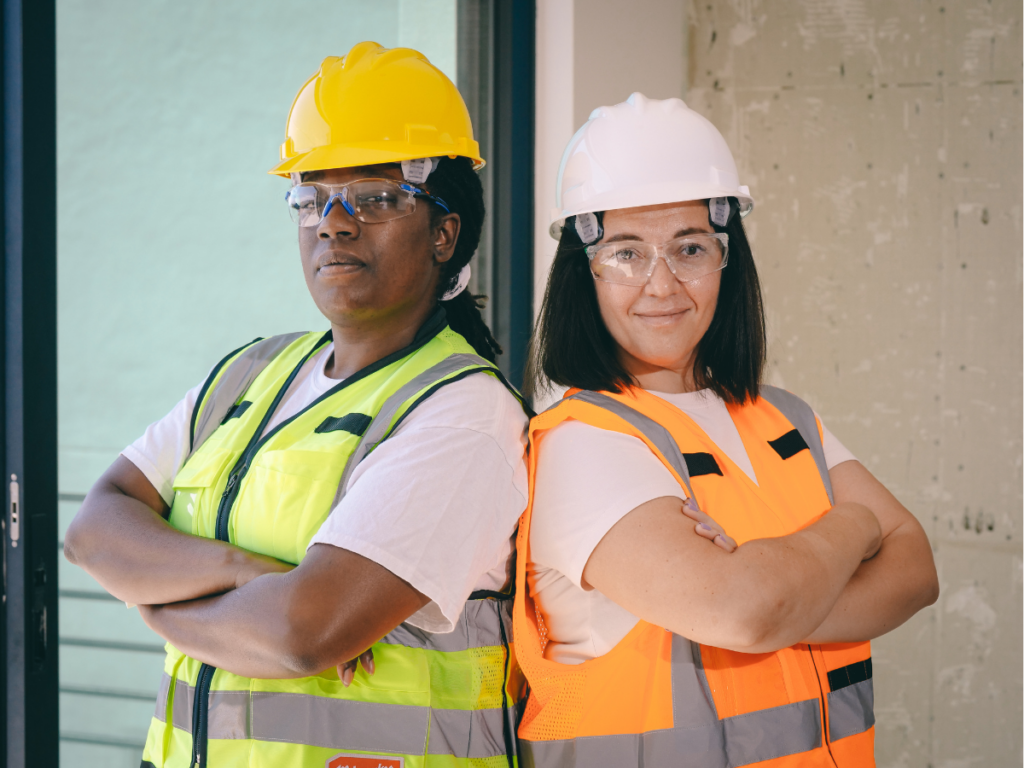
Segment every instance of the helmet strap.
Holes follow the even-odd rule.
[[[724,232],[732,219],[739,211],[738,200],[732,197],[718,197],[708,199],[709,219],[716,232]]]
[[[403,175],[406,181],[416,184],[424,183],[430,174],[437,168],[440,158],[436,157],[429,158],[420,158],[401,161]]]
[[[603,225],[601,212],[590,212],[578,214],[574,217],[574,222],[575,230],[583,244],[586,245],[599,241],[603,236]]]

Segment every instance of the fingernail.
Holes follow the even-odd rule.
[[[698,524],[698,527],[705,531],[709,531],[709,532],[713,530],[710,526],[702,522]]]
[[[353,672],[351,667],[349,667],[344,670],[342,677],[342,681],[345,687],[349,687],[352,681],[353,677]]]
[[[366,670],[369,675],[373,675],[375,672],[375,664],[373,659],[371,657],[364,666]]]

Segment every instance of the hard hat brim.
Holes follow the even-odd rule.
[[[374,142],[361,145],[340,146],[336,145],[319,147],[287,159],[270,169],[267,173],[287,178],[292,173],[296,173],[390,163],[427,157],[460,156],[468,157],[473,163],[474,170],[480,170],[486,163],[479,155],[478,142],[473,142],[468,152],[460,151],[452,145],[442,144],[427,146],[420,144],[415,147],[403,146],[403,142]]]
[[[560,238],[564,220],[570,216],[601,211],[616,210],[703,200],[719,197],[735,197],[739,200],[741,216],[745,216],[752,210],[754,202],[751,196],[735,188],[707,185],[698,185],[679,183],[651,184],[641,188],[619,189],[588,197],[585,205],[577,209],[553,209],[552,214],[552,222],[549,228],[549,235],[556,240]]]

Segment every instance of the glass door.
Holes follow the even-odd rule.
[[[297,90],[327,55],[341,55],[362,39],[417,48],[455,80],[457,65],[457,0],[309,0],[300,4],[223,0],[218,3],[57,0],[58,167],[58,320],[59,538],[97,476],[152,422],[163,416],[223,355],[256,337],[327,327],[306,293],[293,228],[282,199],[288,182],[265,173],[277,160],[288,109]],[[61,764],[70,768],[138,766],[162,671],[163,643],[132,611],[106,593],[87,574],[61,559],[59,575]]]

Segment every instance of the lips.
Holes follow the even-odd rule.
[[[365,262],[352,254],[337,252],[329,252],[319,257],[317,267],[317,272],[326,274],[341,273],[345,273],[359,270],[366,266]]]

